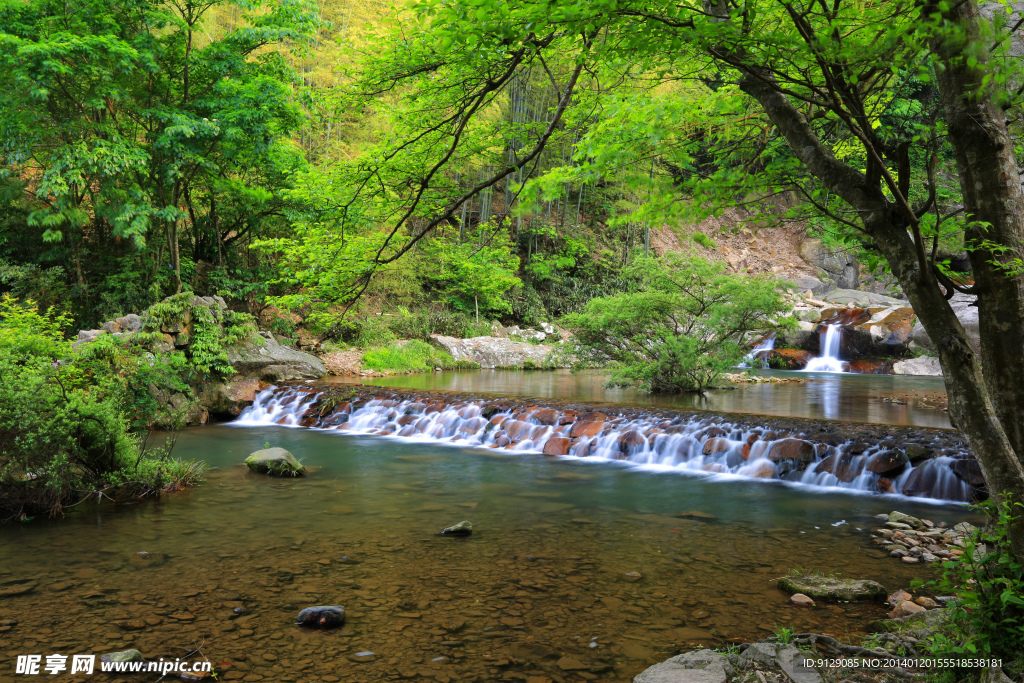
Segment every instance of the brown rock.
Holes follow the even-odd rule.
[[[766,456],[771,461],[776,462],[786,459],[792,459],[807,463],[815,460],[815,448],[813,443],[799,439],[791,438],[786,438],[775,442],[770,447]]]
[[[811,607],[815,606],[814,600],[802,593],[795,593],[790,598],[790,603],[802,607]]]
[[[564,671],[574,671],[587,670],[589,667],[577,659],[569,656],[563,656],[557,661],[557,666]]]
[[[908,600],[904,600],[896,605],[896,607],[888,614],[889,618],[898,618],[908,616],[915,613],[925,611],[925,608]],[[903,559],[906,561],[907,557]]]
[[[604,421],[590,421],[586,422],[576,422],[570,430],[570,437],[574,438],[585,437],[594,437],[601,433],[605,426]]]
[[[570,445],[570,439],[563,437],[552,437],[544,444],[543,451],[544,455],[560,456],[568,454]]]
[[[627,453],[630,447],[640,446],[646,443],[646,439],[637,430],[631,430],[620,436],[617,442],[618,448],[622,453]]]
[[[553,426],[557,424],[559,416],[556,410],[550,409],[542,409],[530,415],[531,418],[543,425]]]
[[[894,607],[903,601],[912,600],[913,596],[907,591],[900,589],[888,596],[887,603],[892,607]]]
[[[909,459],[903,451],[896,449],[890,449],[879,453],[871,457],[867,462],[864,469],[870,472],[880,474],[890,473],[902,469],[909,463]]]
[[[704,444],[702,451],[703,455],[709,455],[727,451],[731,445],[727,439],[717,437],[708,439]]]
[[[939,607],[938,603],[932,599],[924,596],[921,596],[913,600],[915,603],[926,609],[934,609]]]
[[[766,353],[765,357],[770,367],[789,370],[800,370],[806,367],[809,361],[815,357],[811,352],[800,349],[775,349]]]

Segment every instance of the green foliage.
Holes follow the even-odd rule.
[[[612,362],[612,381],[637,384],[650,391],[661,393],[702,392],[724,372],[737,364],[747,351],[744,341],[751,332],[766,333],[781,326],[777,320],[787,309],[776,283],[770,279],[726,275],[723,266],[705,261],[698,257],[670,254],[660,260],[638,259],[626,272],[635,282],[634,289],[611,297],[596,298],[589,302],[582,313],[568,316],[563,323],[576,333],[575,351],[582,364]]]
[[[509,290],[522,284],[516,273],[520,260],[512,253],[511,244],[506,231],[486,223],[467,233],[465,241],[433,239],[424,248],[425,261],[430,266],[425,275],[428,285],[446,298],[455,309],[467,312],[489,314],[508,312],[512,309],[504,296]]]
[[[467,369],[480,367],[475,363],[464,361],[456,361],[447,353],[439,350],[422,341],[413,340],[387,347],[371,349],[364,353],[362,360],[365,367],[379,372],[400,373],[426,372],[436,368],[445,369]]]
[[[795,630],[793,627],[781,626],[775,623],[772,630],[774,636],[778,643],[785,644],[791,643]]]
[[[196,299],[191,293],[184,292],[165,299],[147,309],[145,325],[142,334],[136,336],[134,340],[142,343],[155,341],[160,337],[162,328],[179,329],[186,338],[180,341],[189,343],[185,353],[190,367],[195,372],[225,377],[235,373],[228,359],[226,347],[241,341],[254,341],[260,343],[255,322],[251,315],[212,307]]]
[[[924,584],[937,594],[955,594],[957,599],[951,608],[955,634],[937,633],[930,639],[929,647],[934,654],[944,656],[1003,658],[1007,662],[1015,662],[1024,669],[1020,646],[1024,639],[1024,566],[1014,558],[1009,545],[1008,530],[1024,512],[1024,506],[1018,503],[1014,510],[1005,502],[998,504],[989,499],[978,507],[989,516],[990,524],[965,541],[963,554],[957,559],[943,562],[941,574],[937,580]]]
[[[699,232],[695,232],[692,236],[694,242],[708,249],[715,249],[717,246],[715,242],[709,237],[703,233]]]
[[[118,346],[100,340],[79,357],[62,335],[68,317],[39,312],[30,301],[23,305],[6,295],[0,301],[0,401],[0,520],[46,513],[55,514],[105,487],[131,484],[155,491],[163,487],[156,479],[168,452],[145,453],[137,436],[132,431],[132,422],[146,421],[146,406],[136,403],[137,395],[128,389],[154,377],[143,372],[144,360],[134,366],[123,363],[124,356]]]
[[[53,272],[52,263],[64,267],[62,281],[80,324],[91,324],[109,312],[139,311],[160,298],[162,290],[178,291],[200,281],[211,263],[217,262],[228,277],[238,262],[231,250],[281,228],[289,175],[303,168],[305,162],[286,138],[300,124],[300,112],[291,100],[292,73],[274,46],[286,44],[300,52],[320,25],[315,6],[303,0],[236,3],[223,0],[199,4],[170,4],[146,0],[84,1],[72,7],[53,0],[32,0],[0,4],[0,208],[13,219],[0,223],[0,249],[40,274]],[[231,7],[242,19],[232,31],[211,31],[207,15],[217,6]],[[40,282],[29,293],[48,302]]]

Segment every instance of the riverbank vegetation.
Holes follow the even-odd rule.
[[[774,279],[729,275],[721,265],[715,265],[691,255],[687,257],[673,254],[660,260],[638,259],[622,273],[630,284],[627,291],[608,297],[597,297],[589,301],[581,313],[567,316],[565,323],[575,331],[573,352],[580,365],[613,363],[611,382],[623,384],[637,384],[655,393],[703,392],[749,353],[751,339],[758,340],[779,329],[789,308],[781,295],[780,286]]]
[[[154,361],[151,366],[138,355],[122,354],[111,345],[97,344],[77,353],[65,338],[67,317],[39,311],[31,304],[23,305],[6,296],[0,302],[0,444],[0,521],[58,514],[82,502],[96,497],[143,496],[193,485],[202,478],[202,464],[170,458],[173,437],[164,444],[148,444],[146,427],[154,418],[155,405],[146,385],[160,381],[166,370]],[[175,416],[183,424],[184,414]]]

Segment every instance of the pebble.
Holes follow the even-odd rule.
[[[910,556],[905,556],[901,558],[904,563],[911,564],[919,563],[920,562],[919,558]]]
[[[625,577],[628,581],[633,582],[639,581],[643,576],[638,572],[626,572]]]

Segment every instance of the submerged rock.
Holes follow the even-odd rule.
[[[100,655],[100,661],[109,663],[134,662],[141,662],[144,658],[141,652],[136,649],[130,649],[128,650],[104,654]]]
[[[287,450],[277,447],[255,451],[247,457],[244,463],[251,471],[274,476],[300,476],[306,474],[306,468]]]
[[[464,520],[455,525],[443,529],[441,535],[458,536],[468,536],[472,534],[472,524],[469,520]]]
[[[306,608],[299,612],[296,621],[298,625],[320,628],[335,628],[343,625],[345,621],[345,608],[342,606],[317,606]]]
[[[858,579],[846,579],[829,576],[802,575],[785,577],[778,580],[778,587],[791,594],[801,593],[817,600],[850,601],[863,601],[886,597],[886,591],[880,584],[872,580]]]

